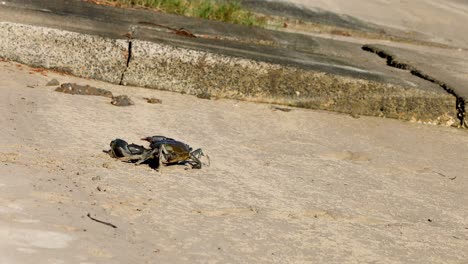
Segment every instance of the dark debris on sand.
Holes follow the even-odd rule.
[[[88,85],[79,85],[75,83],[64,83],[59,87],[55,89],[55,91],[69,94],[80,95],[85,95],[102,96],[112,98],[113,96],[111,92],[107,90],[90,86]]]
[[[162,100],[157,98],[151,97],[153,98],[143,98],[148,102],[146,103],[155,104],[161,104],[162,102]]]
[[[113,97],[111,103],[112,105],[117,106],[129,106],[134,105],[134,102],[126,95],[118,95],[120,96]]]

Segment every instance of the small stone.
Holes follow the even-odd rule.
[[[148,101],[147,102],[147,103],[154,104],[161,104],[162,102],[162,100],[157,98],[151,97],[153,98],[143,98]]]
[[[53,79],[49,81],[46,85],[47,86],[55,86],[60,85],[60,83],[57,79]]]
[[[101,177],[100,176],[96,176],[91,178],[93,179],[91,180],[96,181],[101,180]]]
[[[206,91],[203,91],[201,92],[196,95],[197,98],[206,99],[210,100],[211,99],[211,95],[210,93]]]
[[[117,106],[129,106],[134,105],[134,102],[126,95],[118,95],[120,96],[113,97],[111,103],[112,105]]]

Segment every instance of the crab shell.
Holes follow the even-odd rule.
[[[185,161],[191,158],[190,156],[191,148],[186,144],[182,142],[178,141],[164,141],[161,145],[163,148],[164,163],[170,164],[171,163],[175,163]]]

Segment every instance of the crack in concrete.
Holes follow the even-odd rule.
[[[130,38],[128,42],[128,47],[127,54],[128,54],[127,58],[126,67],[122,73],[121,78],[119,85],[124,85],[123,81],[125,76],[125,74],[129,66],[130,62],[132,58],[132,39]],[[130,35],[132,34],[134,33],[130,33]]]
[[[457,113],[457,117],[460,122],[459,127],[468,128],[468,120],[466,116],[466,103],[463,97],[460,96],[454,91],[455,90],[445,83],[425,73],[413,66],[407,63],[399,61],[390,53],[377,47],[370,45],[362,45],[362,50],[377,54],[380,58],[386,59],[388,66],[410,71],[410,73],[417,77],[436,84],[443,88],[447,92],[452,95],[456,98],[456,103],[455,105]]]
[[[128,49],[128,57],[126,65],[126,67],[129,67],[129,65],[132,55],[132,42],[130,39]]]

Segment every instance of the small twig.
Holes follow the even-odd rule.
[[[113,228],[117,228],[117,226],[116,226],[111,223],[103,221],[97,219],[92,217],[89,212],[87,215],[88,219],[89,218],[92,220],[105,225],[109,226]]]
[[[289,108],[287,108],[275,106],[271,106],[271,109],[275,111],[278,110],[284,112],[289,112],[293,110]]]
[[[444,174],[439,172],[433,171],[435,173],[442,177],[446,178],[448,176]],[[449,177],[448,179],[453,181],[453,180],[457,179],[457,176],[453,177]]]
[[[154,26],[167,29],[168,30],[175,34],[193,38],[196,38],[196,36],[188,30],[187,30],[183,28],[178,29],[170,27],[163,25],[150,22],[143,21],[139,21],[138,24],[153,26]]]

